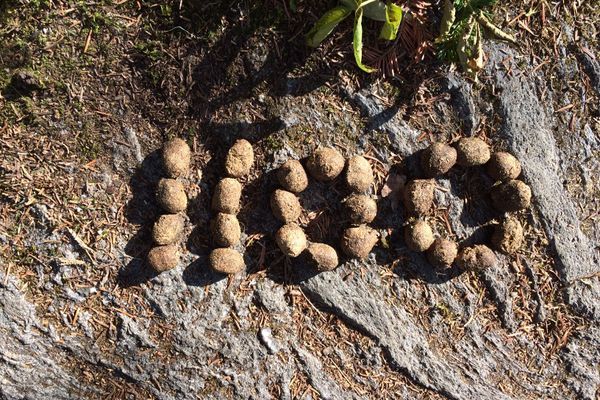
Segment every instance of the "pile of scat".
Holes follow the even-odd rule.
[[[184,140],[177,138],[168,142],[164,145],[161,153],[162,157],[163,169],[167,177],[159,180],[156,191],[156,200],[166,214],[161,215],[154,224],[152,231],[152,238],[156,246],[151,249],[147,258],[149,265],[158,273],[175,268],[179,261],[179,244],[184,228],[184,218],[182,214],[187,208],[187,198],[184,187],[179,178],[185,177],[189,171],[191,158],[191,150]]]
[[[505,215],[492,236],[491,245],[495,250],[508,254],[515,254],[524,241],[523,227],[513,213],[530,207],[532,191],[525,183],[517,179],[521,173],[521,165],[513,155],[505,152],[491,152],[489,146],[480,138],[471,137],[458,140],[454,146],[436,141],[422,152],[420,161],[424,177],[407,182],[403,188],[403,203],[408,219],[403,231],[407,247],[413,251],[426,252],[429,263],[439,268],[447,268],[454,264],[465,270],[481,270],[492,267],[497,263],[496,252],[486,245],[462,246],[449,238],[436,237],[426,218],[434,203],[435,178],[445,174],[456,165],[463,167],[485,166],[486,173],[496,182],[490,191],[493,206]],[[342,201],[351,225],[344,230],[340,243],[340,249],[348,258],[365,259],[379,240],[378,232],[369,226],[377,214],[377,201],[368,194],[374,183],[374,173],[366,157],[356,155],[346,160],[338,150],[326,146],[316,150],[305,162],[306,168],[300,160],[289,160],[278,168],[276,175],[280,187],[271,194],[270,205],[274,216],[283,224],[275,233],[275,241],[284,255],[294,258],[306,254],[318,271],[334,270],[340,264],[337,250],[328,244],[311,242],[298,222],[303,210],[298,195],[308,187],[311,178],[321,182],[330,182],[342,175],[350,194]],[[209,257],[210,268],[224,274],[237,274],[245,269],[244,256],[237,250],[242,232],[237,216],[241,204],[242,186],[239,180],[249,174],[255,161],[252,146],[248,141],[242,139],[235,142],[227,153],[224,170],[225,177],[218,182],[213,193],[211,208],[214,213],[210,226],[213,249]],[[183,185],[176,179],[189,173],[191,153],[189,146],[181,139],[173,139],[165,144],[162,150],[162,159],[167,177],[159,181],[156,193],[158,203],[165,211],[154,224],[152,236],[157,246],[148,253],[148,264],[158,273],[177,267],[179,259],[179,245],[184,224],[181,214],[187,207],[187,200]]]

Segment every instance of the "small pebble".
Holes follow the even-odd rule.
[[[262,342],[267,348],[270,354],[274,354],[278,352],[279,351],[279,347],[272,335],[272,330],[269,328],[262,328],[260,331],[260,337]]]

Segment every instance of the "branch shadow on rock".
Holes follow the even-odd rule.
[[[256,91],[267,92],[270,96],[279,97],[288,95],[300,96],[317,89],[336,77],[334,73],[328,73],[325,65],[315,68],[298,77],[289,77],[294,70],[307,64],[313,50],[307,48],[302,40],[291,40],[299,36],[294,30],[304,26],[304,21],[299,17],[293,22],[280,17],[270,7],[267,11],[259,2],[250,2],[243,7],[247,18],[240,18],[238,7],[223,6],[222,10],[195,5],[181,9],[181,18],[174,25],[182,24],[192,31],[196,29],[190,21],[203,21],[202,31],[208,24],[214,31],[223,30],[217,40],[212,43],[208,41],[199,43],[196,49],[190,49],[189,53],[201,54],[196,63],[190,63],[186,85],[190,88],[187,92],[189,108],[188,113],[192,116],[202,118],[211,117],[221,109],[235,102],[256,97]],[[268,35],[261,27],[272,26],[278,34]],[[267,42],[265,36],[269,36]]]
[[[192,114],[201,115],[209,115],[213,112],[236,101],[253,97],[258,86],[266,83],[268,94],[274,97],[290,96],[302,96],[319,88],[335,78],[335,74],[328,74],[325,66],[315,68],[301,76],[292,78],[288,76],[294,69],[306,65],[312,51],[303,45],[301,47],[289,42],[284,35],[273,37],[274,45],[270,45],[267,55],[260,60],[256,55],[260,49],[253,49],[254,41],[257,37],[256,28],[249,30],[240,28],[239,23],[230,27],[218,42],[211,46],[209,52],[193,70],[192,75],[193,82],[199,86],[192,94],[194,99],[190,110]],[[219,86],[225,83],[230,83],[227,72],[238,68],[236,76],[237,82],[232,88],[224,91],[218,91]],[[217,92],[207,101],[203,94]],[[281,49],[283,55],[274,49]],[[216,66],[214,60],[219,60]],[[244,54],[240,61],[240,54]],[[235,66],[236,62],[241,65]]]
[[[365,126],[365,130],[368,132],[375,131],[379,129],[384,125],[391,121],[396,115],[400,109],[401,104],[395,103],[389,107],[370,117],[366,125]]]

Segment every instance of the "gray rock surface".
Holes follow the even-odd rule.
[[[0,397],[11,399],[65,399],[84,398],[91,394],[98,395],[98,391],[92,387],[85,385],[77,379],[75,362],[61,350],[61,346],[49,338],[51,332],[43,327],[37,319],[34,306],[26,300],[24,294],[20,291],[18,283],[15,279],[0,272],[0,338],[2,338],[0,346]]]
[[[311,378],[311,382],[318,391],[320,398],[329,400],[349,398],[350,399],[357,399],[358,397],[350,393],[346,393],[338,387],[337,383],[336,383],[327,377],[327,375],[323,374],[323,367],[321,361],[312,354],[300,346],[295,346],[295,350],[305,367]]]
[[[598,362],[600,359],[600,344],[599,340],[600,336],[599,328],[596,324],[586,331],[576,335],[567,345],[562,354],[562,358],[567,365],[567,369],[571,374],[568,378],[568,383],[582,399],[591,400],[597,399],[598,389],[600,385],[600,373],[598,370]]]
[[[509,398],[491,384],[486,382],[485,375],[490,368],[485,356],[473,358],[486,364],[483,368],[473,368],[482,374],[475,380],[472,371],[468,371],[456,364],[447,362],[429,347],[426,333],[404,309],[397,307],[391,307],[382,302],[386,295],[376,288],[383,286],[373,271],[377,266],[370,265],[368,276],[343,281],[340,275],[335,273],[325,273],[309,280],[303,286],[324,305],[343,318],[351,325],[375,339],[386,351],[394,364],[418,383],[437,392],[454,399],[487,398],[496,397],[500,399]],[[469,378],[474,380],[468,385],[464,383]],[[365,296],[358,293],[369,294]]]
[[[547,110],[543,107],[532,85],[513,63],[515,70],[512,74],[506,73],[506,67],[502,62],[507,55],[513,55],[512,59],[516,59],[514,51],[503,46],[499,46],[492,49],[488,68],[493,75],[501,91],[499,97],[503,119],[502,126],[502,133],[511,151],[520,161],[523,167],[523,175],[535,194],[535,202],[541,214],[541,221],[557,252],[558,269],[567,288],[569,303],[580,312],[597,320],[600,318],[600,275],[600,256],[598,249],[580,229],[580,223],[571,197],[563,185],[565,174],[561,167],[562,162],[556,142],[552,132],[552,122],[547,114]],[[595,151],[599,149],[596,142],[590,144],[596,146]]]

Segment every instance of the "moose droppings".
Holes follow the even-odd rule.
[[[178,241],[183,232],[184,226],[184,221],[182,216],[178,214],[163,214],[154,223],[152,231],[152,238],[155,243],[159,245],[165,245],[172,244]]]
[[[371,166],[365,157],[356,155],[352,157],[348,160],[348,164],[346,174],[346,183],[350,190],[359,193],[365,192],[374,184],[374,175]]]
[[[168,178],[162,178],[158,183],[156,194],[157,201],[162,208],[169,213],[174,214],[183,211],[187,208],[187,197],[182,183],[177,180]]]
[[[378,240],[378,233],[373,229],[365,225],[359,225],[361,226],[347,228],[342,236],[341,245],[342,251],[348,256],[352,258],[363,259],[367,258],[369,254],[377,242]]]
[[[518,219],[513,216],[509,216],[496,227],[492,239],[493,246],[498,250],[507,254],[516,254],[521,247],[524,240],[524,231],[522,226]]]
[[[457,152],[457,164],[466,167],[482,165],[488,162],[491,155],[489,146],[481,139],[474,137],[465,137],[467,138],[462,138],[458,141],[456,146]]]
[[[343,170],[345,163],[344,157],[342,155],[339,151],[333,148],[320,148],[313,153],[309,158],[307,162],[307,168],[310,174],[317,180],[325,182],[335,179]]]
[[[228,151],[225,162],[225,171],[228,176],[236,178],[241,178],[249,174],[254,162],[254,154],[252,146],[246,139],[238,139]]]
[[[273,215],[278,219],[284,223],[295,222],[300,216],[302,209],[298,197],[293,193],[281,189],[277,189],[272,193],[270,202]]]
[[[211,223],[210,229],[211,231],[213,243],[218,246],[227,247],[233,246],[240,242],[241,230],[239,222],[236,216],[234,215],[222,213],[218,213]]]
[[[308,185],[308,177],[300,161],[296,160],[287,160],[277,171],[277,178],[280,185],[287,190],[294,193],[299,193],[305,190]]]
[[[170,270],[174,268],[178,265],[179,259],[179,251],[177,245],[165,245],[163,246],[158,246],[151,249],[148,254],[147,259],[148,263],[152,269],[158,273],[161,273]]]
[[[322,243],[310,243],[307,249],[307,253],[310,259],[315,265],[318,271],[329,271],[335,269],[338,265],[338,256],[336,250],[332,247],[326,244]]]
[[[215,211],[228,214],[235,214],[239,211],[242,191],[242,184],[233,178],[224,178],[216,185],[212,200],[212,209]]]
[[[434,241],[434,235],[431,226],[425,220],[417,220],[405,226],[404,233],[405,242],[408,248],[413,251],[420,252],[424,252],[431,246]]]
[[[456,164],[457,158],[457,150],[454,148],[444,143],[438,142],[434,142],[426,149],[421,153],[421,166],[426,176],[430,178],[436,177],[446,173]]]
[[[357,194],[352,194],[344,200],[344,205],[349,218],[352,224],[364,224],[372,222],[375,218],[377,214],[377,205],[376,201],[367,195]]]
[[[404,188],[404,205],[409,213],[420,215],[426,214],[432,207],[434,199],[434,181],[430,179],[417,179],[407,183]]]
[[[292,257],[296,257],[302,253],[308,246],[307,239],[305,234],[301,227],[294,223],[290,223],[282,226],[277,232],[275,238],[276,238],[276,242],[281,251],[287,256]]]
[[[532,193],[528,185],[519,180],[511,180],[507,182],[494,187],[491,192],[491,196],[494,207],[500,211],[505,212],[511,212],[523,210],[530,207]]]
[[[230,248],[217,248],[212,250],[209,256],[209,265],[216,272],[224,274],[235,274],[241,272],[245,267],[243,256],[237,250]]]
[[[495,152],[491,157],[487,165],[487,172],[492,178],[498,181],[505,181],[515,179],[521,174],[521,165],[517,158],[511,154],[506,152]]]
[[[431,264],[437,267],[446,267],[451,265],[454,261],[458,253],[458,248],[457,244],[453,241],[448,239],[442,238],[437,238],[430,247],[427,252],[428,259]]]
[[[187,143],[182,138],[174,138],[165,143],[162,149],[161,156],[164,170],[167,176],[171,178],[176,178],[184,176],[188,173],[191,160],[191,150]]]
[[[488,246],[479,244],[472,247],[467,247],[462,249],[456,260],[459,267],[468,271],[482,271],[496,266],[498,261],[495,254]]]

